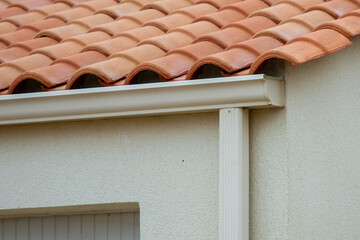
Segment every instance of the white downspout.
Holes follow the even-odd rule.
[[[248,110],[243,108],[226,108],[219,111],[220,118],[219,129],[220,133],[219,142],[219,240],[249,240],[249,121]]]

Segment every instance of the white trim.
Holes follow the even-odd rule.
[[[170,82],[123,86],[47,92],[10,95],[0,96],[0,125],[56,121],[130,116],[166,114],[217,110],[222,108],[237,107],[249,107],[247,108],[278,106],[284,106],[284,85],[281,79],[269,77],[260,74],[234,77],[206,79],[202,80]]]
[[[248,110],[239,108],[220,109],[220,120],[219,159],[219,240],[249,240],[249,133]]]

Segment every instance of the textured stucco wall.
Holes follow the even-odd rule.
[[[316,60],[294,67],[287,64],[286,69],[286,108],[281,110],[259,110],[251,112],[251,235],[252,240],[282,239],[303,240],[325,239],[330,240],[360,240],[360,93],[360,38],[351,39],[355,44],[348,48]]]
[[[152,240],[217,239],[218,228],[218,113],[213,113],[167,116],[58,123],[0,127],[0,209],[75,205],[120,202],[140,202],[141,239]]]

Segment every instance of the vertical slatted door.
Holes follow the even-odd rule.
[[[93,214],[66,216],[42,217],[37,217],[10,219],[0,219],[0,240],[140,240],[139,217],[139,213],[113,213],[111,214]]]

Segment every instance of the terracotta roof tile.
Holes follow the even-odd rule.
[[[269,37],[261,37],[249,40],[233,45],[232,47],[225,51],[207,56],[200,59],[195,63],[189,71],[187,79],[199,78],[198,77],[203,69],[203,66],[211,64],[220,68],[225,72],[230,73],[234,73],[249,67],[256,59],[259,55],[267,50],[282,46],[283,44],[279,41],[273,38]]]
[[[32,39],[14,44],[10,47],[19,47],[30,51],[43,47],[57,44],[59,42],[51,38],[44,37],[42,38],[38,38]]]
[[[182,8],[189,6],[193,5],[192,4],[190,0],[160,0],[162,1],[157,1],[146,5],[141,8],[144,9],[155,9],[160,11],[166,14],[168,14]]]
[[[360,34],[360,10],[356,10],[345,15],[341,18],[337,20],[326,22],[318,26],[317,29],[332,29],[337,31],[341,33],[347,37],[353,37]]]
[[[86,1],[80,4],[78,4],[74,7],[84,7],[89,9],[95,12],[96,11],[100,9],[101,9],[118,4],[119,3],[115,0],[92,0],[90,1]]]
[[[150,21],[157,18],[163,17],[165,15],[163,13],[157,10],[153,9],[148,9],[142,11],[124,16],[115,21],[110,23],[102,24],[91,29],[90,31],[102,31],[107,33],[113,36],[128,30],[134,29],[139,27],[148,21]]]
[[[258,72],[259,70],[266,60],[273,58],[283,59],[290,62],[294,65],[297,65],[313,59],[315,59],[330,53],[334,52],[343,48],[350,45],[351,43],[345,36],[341,34],[336,31],[329,29],[323,29],[305,35],[294,39],[286,45],[282,47],[277,48],[267,51],[260,55],[252,65],[250,70],[250,74]]]
[[[11,23],[7,22],[0,22],[0,35],[3,34],[11,32],[16,30],[17,28],[17,26]]]
[[[167,56],[149,61],[139,65],[134,69],[132,71],[126,79],[125,84],[136,83],[139,81],[139,77],[142,71],[150,71],[154,72],[159,75],[159,78],[164,81],[168,81],[185,74],[199,58],[213,53],[222,51],[224,49],[219,46],[211,42],[200,42],[194,44],[183,47],[169,52]]]
[[[259,31],[276,26],[276,24],[268,18],[260,16],[257,16],[249,18],[230,24],[221,30],[206,34],[203,35],[196,39],[196,42],[201,41],[210,41],[215,43],[225,48],[226,48],[238,42],[250,39],[253,35]]]
[[[143,45],[123,51],[117,54],[113,57],[108,60],[81,68],[77,71],[67,84],[67,88],[75,88],[80,82],[85,80],[84,77],[96,77],[100,83],[106,85],[117,81],[124,78],[127,74],[139,64],[145,61],[152,59],[161,57],[165,55],[165,52],[159,48],[153,45],[149,44],[143,44]]]
[[[188,24],[192,22],[197,17],[212,13],[217,11],[217,8],[216,8],[212,5],[205,3],[202,3],[198,4],[183,8],[174,12],[171,14],[167,16],[155,19],[156,20],[149,21],[144,25],[150,25],[155,26],[160,29],[166,32],[171,29],[180,26]]]
[[[12,7],[18,7],[24,9],[25,11],[36,8],[47,5],[49,5],[53,3],[51,0],[26,0],[22,1],[19,1],[10,5]]]
[[[5,63],[1,64],[0,69],[1,78],[0,83],[0,89],[2,90],[9,87],[10,83],[14,84],[14,80],[22,73],[26,71],[45,66],[51,64],[52,60],[49,58],[43,55],[39,54],[33,54],[35,55],[31,55],[24,57]],[[12,92],[11,90],[10,93]]]
[[[44,30],[52,28],[59,27],[65,25],[65,21],[64,23],[62,20],[54,18],[48,18],[50,19],[46,19],[34,22],[34,23],[24,25],[18,28],[19,29],[24,29],[26,28],[31,29],[38,32]]]
[[[0,51],[0,63],[2,63],[10,61],[18,58],[23,57],[28,55],[30,51],[27,49],[22,48],[18,47],[14,47],[10,48],[4,49]]]
[[[0,41],[6,44],[6,45],[10,45],[15,43],[31,39],[32,38],[36,35],[37,32],[35,30],[31,29],[27,29],[23,28],[16,31],[0,35]]]
[[[88,8],[84,7],[75,7],[73,8],[55,13],[49,15],[48,17],[51,18],[56,18],[60,19],[65,22],[69,22],[76,19],[92,15],[94,11]]]
[[[295,65],[314,59],[338,50],[351,44],[347,38],[360,34],[360,0],[164,0],[16,0],[12,1],[0,1],[0,89],[0,94],[4,94],[88,87],[121,85],[161,81],[178,81],[215,76],[235,76],[260,72],[274,58],[286,60]]]
[[[317,10],[312,10],[312,11],[289,18],[283,21],[279,25],[269,29],[264,30],[254,35],[254,37],[265,36],[270,36],[279,40],[285,43],[289,41],[298,36],[306,34],[312,31],[316,27],[322,23],[325,22],[334,20],[334,18],[330,15],[325,12]]]
[[[297,1],[294,0],[290,1],[281,1],[277,2],[274,6],[264,9],[257,11],[250,16],[263,16],[267,17],[277,23],[279,23],[284,20],[288,18],[302,13],[309,7],[315,4],[317,4],[323,2],[323,0],[311,0]]]
[[[118,17],[123,16],[127,14],[139,11],[142,5],[135,2],[123,2],[125,3],[120,3],[120,4],[105,8],[96,12],[97,13],[102,13],[110,16],[114,18],[114,19]]]
[[[60,2],[65,3],[69,5],[69,6],[73,6],[81,3],[89,1],[90,0],[56,0],[54,1],[55,3]]]
[[[198,3],[208,3],[217,7],[217,8],[221,8],[227,6],[227,5],[235,3],[240,1],[242,0],[199,0],[195,2]]]
[[[9,5],[8,3],[0,1],[0,10],[2,10],[6,9]]]
[[[250,0],[252,1],[247,0],[247,1],[238,2],[227,6],[214,13],[206,15],[206,16],[198,18],[196,21],[199,21],[204,20],[209,21],[215,24],[220,27],[223,27],[233,22],[238,21],[244,19],[250,14],[257,10],[262,9],[268,7],[268,5],[263,2],[259,0]]]
[[[8,17],[14,16],[26,13],[26,10],[23,9],[18,7],[11,7],[1,10],[0,11],[0,19],[2,19]]]
[[[332,0],[334,1],[329,1],[322,4],[317,5],[310,8],[307,10],[321,10],[326,12],[333,16],[333,17],[338,18],[347,13],[354,10],[358,9],[360,6],[360,1],[356,0]]]
[[[22,57],[27,56],[32,50],[43,47],[53,45],[59,43],[53,39],[49,38],[36,38],[38,39],[33,39],[25,41],[15,44],[11,45],[11,47],[4,49],[0,51],[0,63],[6,62]]]

